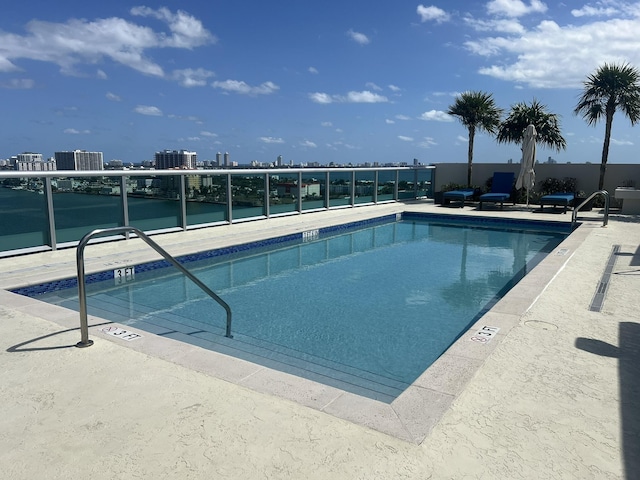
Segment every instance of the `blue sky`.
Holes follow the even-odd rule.
[[[229,152],[232,160],[243,164],[252,161],[273,162],[279,154],[292,163],[412,162],[415,157],[423,163],[466,162],[468,134],[463,126],[445,113],[457,94],[469,90],[489,91],[506,111],[514,102],[538,100],[559,115],[568,150],[559,153],[538,149],[539,162],[551,156],[559,162],[600,163],[604,123],[591,127],[572,113],[585,78],[604,62],[627,62],[640,68],[640,2],[543,2],[539,0],[444,1],[429,3],[401,0],[375,2],[284,0],[278,2],[226,0],[133,3],[116,0],[106,2],[31,0],[15,3],[0,18],[0,99],[2,107],[0,159],[29,150],[50,158],[55,151],[79,149],[104,152],[104,158],[135,162],[153,158],[154,151],[166,149],[195,149],[200,160],[214,159],[216,152]],[[640,126],[633,128],[620,112],[615,115],[609,163],[637,163]],[[516,145],[498,145],[492,138],[482,134],[476,137],[474,162],[520,161]]]

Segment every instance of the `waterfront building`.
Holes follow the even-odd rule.
[[[67,151],[55,152],[55,161],[57,166],[57,170],[103,170],[104,168],[102,152],[91,152],[84,150],[75,150],[73,151]]]
[[[314,196],[320,197],[320,183],[304,183],[299,186],[296,182],[283,182],[276,185],[277,195],[280,197],[287,197],[291,196],[295,198]]]
[[[191,169],[196,169],[197,153],[185,150],[163,150],[165,151],[155,153],[155,168],[158,169],[184,168]]]
[[[43,162],[42,153],[23,152],[25,153],[19,154],[15,157],[14,169],[20,171],[52,171],[56,170],[56,161],[52,159]]]

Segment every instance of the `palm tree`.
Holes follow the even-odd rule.
[[[454,103],[449,108],[447,113],[457,118],[468,130],[468,165],[467,186],[472,187],[472,173],[473,151],[475,134],[477,129],[492,134],[494,134],[500,123],[500,118],[503,110],[496,106],[495,102],[491,94],[478,91],[468,91],[457,96]]]
[[[501,124],[498,130],[497,137],[498,143],[510,143],[521,144],[523,139],[525,129],[531,124],[535,127],[537,133],[536,138],[536,143],[559,151],[566,148],[566,142],[561,134],[560,129],[559,119],[557,115],[547,111],[547,107],[539,102],[535,98],[531,103],[521,102],[512,105],[510,112],[507,117]]]
[[[640,72],[628,64],[618,65],[605,63],[597,69],[595,73],[589,75],[584,83],[584,90],[574,111],[575,115],[582,114],[589,125],[595,125],[603,116],[605,120],[605,134],[601,160],[600,174],[598,187],[599,191],[603,188],[611,136],[612,120],[616,110],[621,110],[634,126],[640,119]]]

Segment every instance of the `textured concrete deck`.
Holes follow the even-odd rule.
[[[483,353],[454,345],[439,369],[417,382],[414,397],[390,407],[405,432],[385,431],[386,419],[369,429],[352,398],[347,407],[309,404],[316,396],[315,386],[291,399],[252,370],[240,381],[224,378],[225,372],[238,370],[219,357],[212,373],[207,352],[159,344],[147,333],[142,343],[120,341],[90,329],[96,345],[82,350],[72,346],[79,340],[78,314],[0,290],[0,404],[0,470],[4,479],[228,478],[353,479],[546,478],[589,479],[638,478],[640,470],[640,314],[640,218],[612,214],[608,228],[601,228],[601,215],[595,212],[580,217],[585,222],[562,246],[535,269],[481,321],[502,328]],[[153,237],[169,251],[178,254],[405,210],[570,221],[570,215],[517,211],[506,207],[504,212],[437,207],[423,202],[320,212]],[[0,259],[1,290],[74,275],[75,249]],[[155,253],[136,240],[88,246],[87,272],[155,258]],[[614,262],[601,312],[589,311],[595,293],[602,291],[601,278],[612,258]],[[442,403],[414,401],[446,390]],[[411,425],[412,408],[416,417],[430,420],[419,426]],[[369,404],[361,409],[376,417]],[[281,389],[291,380],[283,374]]]

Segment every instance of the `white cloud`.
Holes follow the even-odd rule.
[[[432,137],[424,137],[423,141],[418,142],[417,146],[421,148],[427,149],[433,146],[434,146],[438,145]]]
[[[201,68],[196,69],[186,69],[174,70],[171,77],[181,85],[185,87],[206,86],[208,78],[215,76],[215,73]]]
[[[630,146],[634,145],[634,143],[628,140],[619,140],[612,138],[611,139],[611,143],[618,146]]]
[[[388,88],[394,92],[398,92],[401,91],[400,87],[399,87],[395,85],[391,84],[387,86],[389,87]]]
[[[323,121],[325,122],[321,122],[321,126],[326,127],[331,127],[333,126],[332,122],[328,121]]]
[[[391,119],[385,119],[385,123],[388,124],[395,124],[395,121]]]
[[[250,95],[268,95],[274,93],[279,90],[279,86],[270,81],[265,82],[258,86],[251,86],[243,81],[231,80],[226,80],[221,82],[217,81],[212,83],[212,87],[221,89],[227,92]]]
[[[620,13],[618,9],[611,7],[600,7],[596,8],[589,5],[586,5],[579,9],[575,9],[571,10],[571,14],[576,17],[595,16],[611,16]]]
[[[402,141],[409,142],[413,142],[415,138],[406,136],[400,135],[399,134],[397,138],[401,140]]]
[[[300,142],[300,146],[311,148],[317,148],[317,146],[314,142],[307,140],[303,140],[305,141]]]
[[[464,18],[465,23],[466,23],[477,31],[482,32],[486,31],[489,32],[498,32],[512,34],[522,34],[526,32],[525,28],[520,24],[518,20],[512,19],[493,19],[487,20],[477,19],[469,16]]]
[[[421,18],[421,22],[434,21],[437,23],[442,23],[450,20],[450,15],[443,10],[435,6],[430,6],[426,7],[420,3],[417,8],[417,12]]]
[[[75,135],[84,134],[89,134],[92,133],[88,130],[79,131],[79,130],[72,128],[68,128],[64,130],[65,135],[66,134],[71,134]]]
[[[370,90],[382,91],[382,88],[372,82],[367,82],[365,85],[366,87],[372,89]]]
[[[76,76],[79,65],[94,65],[106,58],[147,75],[164,77],[163,68],[147,56],[147,50],[159,48],[192,48],[215,42],[215,37],[203,27],[201,22],[194,17],[182,11],[174,13],[165,8],[155,10],[145,7],[137,7],[131,10],[131,15],[151,16],[164,22],[169,28],[169,32],[158,31],[115,17],[90,21],[83,19],[71,19],[64,23],[58,23],[35,20],[29,21],[25,27],[27,34],[21,35],[0,32],[0,71],[20,70],[13,62],[23,59],[47,62],[57,64],[63,73]]]
[[[581,88],[586,75],[591,73],[604,62],[621,61],[636,64],[640,63],[640,37],[636,34],[640,29],[640,17],[626,19],[614,19],[578,25],[561,26],[553,21],[546,20],[541,22],[533,29],[520,34],[503,36],[495,35],[466,42],[465,46],[474,54],[489,57],[497,57],[495,63],[482,67],[479,73],[503,80],[513,82],[535,88]]]
[[[111,92],[107,92],[106,97],[108,99],[112,101],[120,102],[121,101],[121,97]]]
[[[547,5],[539,0],[530,0],[528,5],[524,2],[520,0],[492,0],[485,5],[486,6],[488,13],[494,15],[512,17],[520,17],[532,13],[543,13],[547,11]]]
[[[138,105],[134,110],[135,112],[143,115],[154,116],[163,116],[162,111],[158,108],[154,106],[152,106]]]
[[[365,91],[359,92],[352,91],[347,94],[347,101],[351,103],[383,103],[388,101],[387,97],[373,93],[369,91]]]
[[[370,43],[369,39],[365,34],[353,31],[351,28],[347,33],[348,36],[357,43],[361,45],[365,45]]]
[[[460,93],[461,92],[453,91],[451,92],[433,92],[433,95],[437,97],[442,96],[457,97]]]
[[[313,74],[317,74],[320,72],[314,67],[312,66],[308,68],[308,72],[312,73]]]
[[[201,131],[200,134],[201,135],[205,137],[216,137],[219,136],[215,133],[207,131]]]
[[[460,142],[468,143],[466,142],[468,142],[468,138],[466,137],[464,137],[459,135],[455,138]]]
[[[35,87],[35,81],[31,79],[11,79],[6,82],[0,83],[0,88],[13,89],[30,89]]]
[[[395,115],[395,117],[396,119],[406,121],[411,120],[411,117],[405,115],[399,114],[397,115]]]
[[[333,103],[333,99],[329,94],[318,92],[314,92],[316,93],[311,93],[310,92],[309,97],[313,102],[321,104],[328,104]]]
[[[178,48],[191,48],[217,42],[217,38],[205,29],[199,20],[185,12],[180,10],[174,13],[164,7],[155,10],[148,7],[141,6],[132,8],[130,14],[146,17],[150,16],[167,23],[172,33],[172,36],[159,35],[160,46],[168,46]]]
[[[285,142],[282,138],[270,137],[260,137],[259,139],[263,142],[269,144],[284,144]]]
[[[107,73],[100,69],[98,69],[96,73],[97,78],[102,79],[106,79],[108,78]]]
[[[431,121],[448,122],[453,122],[454,118],[443,111],[431,110],[430,111],[424,112],[419,118],[423,120]]]
[[[381,103],[388,102],[388,98],[384,96],[368,91],[357,92],[355,91],[350,91],[346,96],[336,95],[332,95],[320,92],[310,93],[309,97],[313,102],[322,104],[339,103]]]

